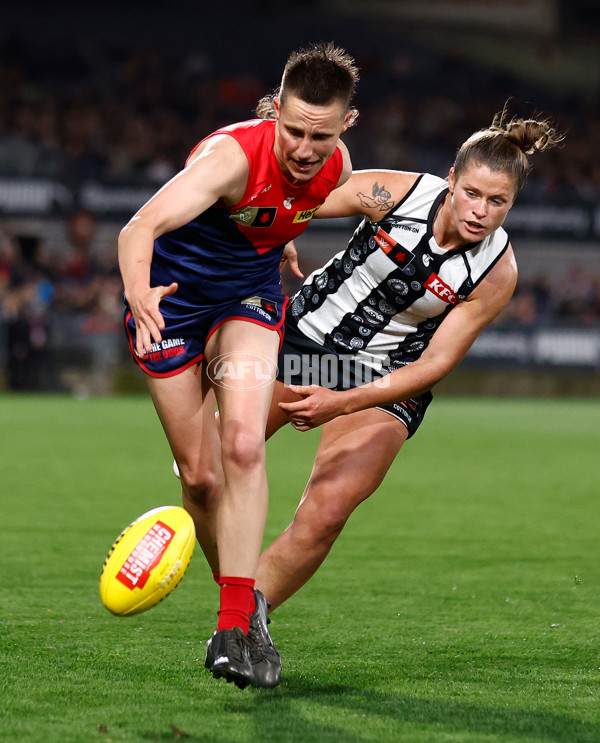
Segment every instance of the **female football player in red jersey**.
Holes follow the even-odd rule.
[[[353,510],[376,490],[407,438],[415,433],[432,398],[430,389],[457,366],[482,330],[499,315],[512,296],[518,275],[512,248],[502,225],[530,169],[529,155],[556,145],[563,137],[544,121],[518,119],[510,121],[501,113],[490,127],[474,134],[461,146],[447,180],[432,175],[389,171],[358,171],[319,209],[319,217],[365,215],[346,250],[309,276],[292,300],[267,429],[267,437],[287,422],[302,431],[323,425],[313,470],[292,523],[260,557],[256,584],[275,608],[300,588],[317,571]],[[307,379],[316,369],[321,373]]]
[[[286,63],[279,92],[258,104],[261,118],[221,128],[200,142],[192,152],[184,169],[155,194],[124,227],[119,238],[119,262],[125,289],[127,334],[133,358],[148,375],[149,390],[181,474],[184,505],[194,517],[198,538],[221,590],[218,628],[208,643],[206,665],[214,675],[243,685],[274,686],[280,681],[281,661],[266,632],[266,601],[253,589],[267,510],[268,493],[265,469],[264,435],[287,302],[281,292],[279,266],[285,244],[300,234],[331,191],[344,183],[352,173],[349,155],[340,138],[356,117],[351,102],[359,75],[352,59],[342,50],[328,43],[293,53]],[[220,438],[215,422],[215,404],[219,410],[222,434]]]

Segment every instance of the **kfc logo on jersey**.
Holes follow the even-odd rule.
[[[437,275],[432,273],[424,284],[425,288],[427,289],[440,299],[446,303],[454,305],[457,304],[457,298],[454,290],[442,281]]]
[[[383,251],[387,255],[397,264],[403,267],[408,266],[414,259],[414,255],[399,246],[397,242],[389,235],[380,228],[374,238],[374,239],[377,244]]]

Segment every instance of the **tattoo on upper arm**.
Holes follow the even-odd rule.
[[[384,185],[380,186],[376,181],[373,185],[372,192],[370,196],[360,192],[357,195],[362,206],[366,208],[375,208],[382,212],[387,211],[394,207],[395,203],[391,198],[391,193],[386,189]]]

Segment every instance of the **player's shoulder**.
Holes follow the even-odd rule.
[[[216,200],[222,199],[226,204],[235,204],[241,199],[250,170],[250,161],[241,145],[234,139],[226,134],[215,134],[201,141],[191,153],[186,162],[185,167],[179,175],[190,188],[204,191],[208,189],[212,192]]]
[[[503,250],[494,264],[487,273],[479,285],[473,293],[475,297],[482,295],[493,295],[497,297],[502,298],[507,302],[514,292],[516,286],[518,275],[518,269],[515,256],[511,243],[507,241],[505,250]]]
[[[508,240],[508,236],[506,236],[507,243],[505,252],[503,253],[499,262],[506,278],[514,279],[515,283],[518,276],[518,267],[515,254],[512,245]]]
[[[237,140],[224,133],[214,133],[198,143],[190,153],[186,161],[186,167],[192,165],[203,157],[210,155],[227,157],[236,157],[240,160],[244,153],[244,149]]]
[[[272,150],[275,132],[276,120],[256,119],[251,119],[226,126],[221,128],[213,134],[219,136],[225,135],[229,137],[240,145],[247,154],[256,152],[263,153],[265,147]]]
[[[203,154],[210,152],[222,153],[228,155],[244,155],[247,159],[253,156],[255,152],[262,152],[265,146],[270,147],[274,134],[275,121],[260,119],[252,119],[221,127],[203,138],[190,153],[185,165],[191,164]]]

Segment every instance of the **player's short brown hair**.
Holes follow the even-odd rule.
[[[259,102],[256,111],[259,118],[274,118],[273,98],[277,97],[283,106],[288,96],[293,95],[312,105],[328,105],[339,100],[345,112],[351,109],[351,104],[359,78],[359,72],[353,59],[342,49],[330,42],[317,44],[294,52],[289,56],[284,69],[281,84],[275,92],[262,98]],[[357,111],[352,121],[356,118]]]

